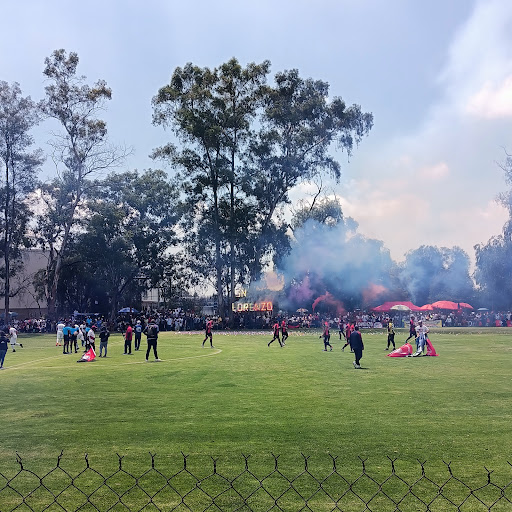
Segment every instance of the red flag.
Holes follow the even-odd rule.
[[[427,356],[438,356],[438,355],[435,349],[429,339],[430,338],[426,338],[427,350]]]
[[[410,355],[412,355],[413,351],[412,345],[408,343],[407,343],[402,346],[392,351],[392,352],[386,355],[389,357],[406,357]]]
[[[94,360],[96,356],[95,352],[92,347],[88,350],[88,351],[84,353],[81,359],[76,362],[89,362]]]

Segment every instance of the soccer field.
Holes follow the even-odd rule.
[[[55,461],[62,449],[66,458],[83,460],[84,452],[99,465],[117,460],[116,453],[130,459],[148,459],[148,451],[161,457],[182,455],[239,459],[242,453],[255,459],[277,453],[284,459],[301,460],[301,453],[314,458],[333,456],[356,466],[360,457],[372,461],[387,461],[387,456],[411,463],[421,460],[435,465],[447,460],[468,469],[503,467],[512,459],[512,329],[437,330],[430,335],[439,357],[387,358],[385,332],[363,332],[365,347],[361,370],[354,370],[349,349],[342,353],[337,334],[332,337],[333,352],[324,352],[318,332],[293,331],[284,348],[275,343],[267,347],[271,332],[214,333],[214,348],[201,348],[203,333],[161,333],[157,347],[162,362],[145,362],[145,339],[141,351],[125,357],[121,335],[110,336],[108,358],[77,365],[78,354],[64,355],[51,335],[20,335],[24,348],[6,354],[5,369],[0,372],[2,393],[0,421],[1,432],[0,461],[12,463],[17,453],[38,466]],[[396,336],[397,347],[405,340],[407,333],[401,329]]]
[[[62,451],[79,456],[86,452],[95,457],[153,452],[217,455],[250,454],[337,454],[344,458],[396,456],[402,459],[436,459],[490,465],[510,457],[512,414],[512,332],[507,329],[456,330],[431,332],[431,339],[440,357],[386,358],[386,335],[382,332],[363,332],[365,347],[361,370],[354,370],[350,350],[341,351],[342,342],[332,336],[334,352],[324,352],[318,332],[292,332],[284,349],[275,343],[267,348],[270,332],[214,333],[215,349],[201,347],[203,333],[161,333],[158,346],[161,363],[145,362],[145,345],[131,356],[124,356],[121,336],[110,337],[108,358],[77,365],[77,354],[63,355],[53,336],[39,335],[19,337],[25,348],[7,354],[5,368],[0,374],[2,389],[0,456],[5,460],[17,452],[26,457],[51,458]],[[405,331],[397,333],[397,347],[406,339]]]

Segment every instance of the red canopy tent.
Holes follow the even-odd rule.
[[[432,305],[430,304],[425,304],[425,305],[420,307],[419,310],[422,311],[433,311],[434,309]]]
[[[434,309],[449,310],[456,310],[460,309],[459,304],[451,301],[437,301],[431,304]]]
[[[408,307],[412,311],[419,311],[420,309],[419,307],[408,301],[389,301],[391,302],[386,302],[383,304],[374,308],[372,308],[372,311],[377,312],[390,312],[392,307],[396,305],[404,305]]]
[[[467,303],[461,302],[460,304],[459,302],[459,307],[462,308],[470,309],[474,309],[471,305]]]

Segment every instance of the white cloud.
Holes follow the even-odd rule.
[[[419,176],[424,179],[437,181],[441,180],[445,178],[449,175],[450,171],[449,166],[444,162],[440,162],[429,166],[422,166],[418,171]]]
[[[403,259],[404,253],[423,244],[451,247],[458,244],[474,259],[474,244],[487,242],[492,235],[499,234],[508,216],[507,211],[495,202],[495,198],[505,187],[503,172],[496,163],[503,154],[502,146],[512,151],[512,4],[507,0],[487,0],[478,2],[467,21],[461,25],[447,48],[445,65],[439,73],[438,88],[432,102],[425,106],[423,120],[416,129],[390,139],[383,139],[379,148],[356,163],[361,174],[350,185],[351,195],[344,190],[342,203],[345,214],[355,217],[363,234],[383,240],[396,261]]]
[[[512,117],[512,74],[498,84],[494,84],[490,81],[486,82],[482,88],[476,93],[470,97],[467,106],[467,112],[472,115],[488,119],[496,119],[508,117]]]

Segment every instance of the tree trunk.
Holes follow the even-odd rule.
[[[5,283],[4,290],[5,296],[4,303],[5,311],[4,322],[7,327],[9,325],[10,293],[10,245],[9,241],[10,223],[9,215],[10,205],[10,196],[9,173],[9,165],[5,165],[6,187],[4,219],[5,226],[4,239],[4,261]]]

